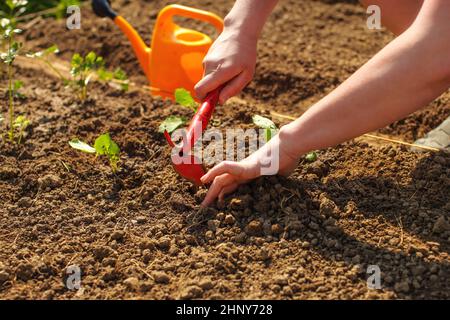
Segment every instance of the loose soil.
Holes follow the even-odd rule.
[[[25,98],[17,102],[18,111],[27,114],[32,122],[23,145],[17,146],[0,141],[0,298],[13,299],[191,299],[195,298],[218,299],[377,299],[450,299],[450,194],[450,156],[443,153],[416,153],[404,147],[361,140],[353,141],[319,152],[319,160],[313,163],[302,162],[290,178],[263,177],[241,187],[222,204],[205,210],[198,208],[206,189],[197,189],[177,176],[170,165],[169,150],[163,137],[157,131],[159,123],[171,113],[189,115],[188,111],[138,90],[123,93],[105,84],[93,83],[87,103],[80,104],[70,89],[35,65],[20,63],[15,77],[23,81]],[[270,19],[259,46],[259,60],[255,79],[239,98],[217,108],[214,125],[223,128],[233,127],[250,128],[252,114],[269,115],[272,110],[297,116],[338,84],[393,38],[387,31],[368,32],[365,28],[365,11],[352,1],[292,1],[281,2]],[[82,30],[66,32],[64,22],[36,19],[24,35],[29,49],[43,48],[55,43],[61,48],[60,59],[68,61],[73,53],[93,50],[104,56],[110,68],[123,67],[130,75],[133,82],[144,85],[145,81],[126,39],[109,21],[96,18],[87,7],[83,9]],[[426,108],[379,131],[392,137],[412,142],[450,115],[448,92]],[[67,143],[73,136],[92,143],[97,135],[108,131],[122,149],[121,169],[117,175],[112,174],[106,162],[72,150]],[[136,26],[146,39],[150,37],[157,13],[167,1],[123,1],[113,1],[115,7]],[[234,1],[179,1],[184,4],[201,7],[225,16]],[[82,272],[82,290],[70,291],[64,285],[67,267],[78,264]],[[376,264],[381,270],[381,289],[367,288],[368,268]],[[8,110],[3,102],[2,115]]]

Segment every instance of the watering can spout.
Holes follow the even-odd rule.
[[[114,22],[128,38],[144,72],[148,78],[150,74],[150,67],[151,49],[147,46],[138,33],[124,18],[116,13],[111,7],[109,0],[92,0],[92,7],[95,14],[101,17],[107,17],[114,21]]]
[[[135,29],[121,16],[117,16],[114,18],[114,22],[121,30],[126,36],[130,42],[133,49],[139,61],[141,66],[145,73],[148,79],[150,76],[150,70],[151,52],[151,48],[148,47]]]

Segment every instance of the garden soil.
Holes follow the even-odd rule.
[[[37,64],[30,65],[19,60],[16,77],[25,83],[22,92],[26,97],[17,100],[18,112],[26,114],[31,121],[24,143],[19,146],[0,141],[0,298],[13,299],[327,299],[450,299],[450,156],[444,153],[414,152],[403,146],[358,139],[318,152],[318,160],[310,164],[303,159],[291,177],[263,177],[241,187],[222,203],[203,210],[199,206],[207,190],[197,189],[177,176],[170,165],[170,151],[158,129],[159,123],[170,114],[192,115],[189,111],[133,88],[125,93],[109,85],[95,82],[90,89],[89,99],[81,105],[71,90]],[[270,116],[270,110],[297,116],[334,88],[393,38],[387,31],[368,31],[365,27],[365,10],[352,1],[293,1],[282,1],[271,17],[259,44],[259,57],[255,79],[239,97],[216,109],[213,125],[223,129],[233,127],[252,128],[251,117],[255,114]],[[134,83],[144,85],[145,79],[125,38],[109,20],[95,17],[88,6],[82,9],[82,30],[66,31],[64,21],[36,19],[29,23],[23,36],[28,49],[34,50],[56,44],[62,49],[58,59],[68,62],[73,53],[93,50],[105,57],[108,67],[125,69]],[[375,133],[411,142],[444,120],[450,113],[450,96],[448,92],[424,109]],[[90,143],[102,132],[109,132],[121,148],[121,170],[114,175],[104,160],[72,150],[67,142],[74,136]],[[149,39],[158,12],[167,1],[113,1],[114,7],[135,25],[144,38]],[[231,8],[233,1],[179,1],[185,4],[210,10],[222,16]],[[81,269],[81,290],[70,290],[65,286],[74,265]],[[380,270],[381,288],[371,288],[371,274]],[[2,114],[7,115],[6,103],[2,103]],[[206,32],[212,32],[206,26],[196,25]],[[279,126],[285,123],[273,118]]]

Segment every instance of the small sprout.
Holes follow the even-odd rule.
[[[102,57],[98,56],[93,52],[90,52],[84,57],[77,53],[73,55],[71,62],[71,74],[74,79],[73,83],[78,88],[80,99],[83,103],[86,99],[88,94],[87,88],[90,81],[95,71],[96,71],[104,67],[104,61]]]
[[[175,101],[182,106],[190,109],[197,113],[198,105],[195,101],[191,95],[189,91],[183,88],[177,88],[174,93]],[[162,122],[159,127],[158,132],[163,133],[166,131],[169,133],[171,133],[180,127],[186,124],[187,120],[183,117],[171,115]]]
[[[77,138],[69,141],[69,145],[73,148],[86,153],[96,154],[96,158],[98,156],[105,156],[108,158],[110,166],[114,174],[119,170],[120,153],[120,149],[116,143],[110,137],[109,133],[106,133],[99,136],[95,141],[93,147]]]
[[[8,84],[8,99],[9,121],[9,126],[8,137],[11,142],[15,141],[14,133],[15,133],[14,121],[15,117],[14,98],[14,92],[15,92],[13,80],[13,64],[15,60],[18,55],[22,45],[14,40],[15,33],[16,35],[22,31],[20,29],[16,29],[9,25],[3,33],[3,38],[7,43],[7,52],[0,52],[0,60],[7,66]],[[7,5],[15,6],[15,2],[11,2]]]
[[[174,116],[170,116],[164,120],[160,125],[158,131],[158,132],[163,133],[166,131],[169,133],[171,133],[186,123],[186,119],[184,117]]]
[[[18,131],[18,138],[17,143],[20,144],[23,138],[24,134],[25,131],[30,124],[30,122],[25,116],[21,115],[19,115],[14,121],[14,125],[13,123],[14,128]]]
[[[252,118],[253,123],[257,126],[265,130],[265,134],[266,142],[267,142],[275,135],[278,130],[277,126],[275,125],[273,121],[267,118],[258,115],[254,115]]]
[[[105,133],[96,139],[94,145],[97,155],[104,155],[108,157],[112,171],[115,173],[118,169],[118,165],[119,159],[120,149],[116,143],[110,137],[109,133]]]
[[[175,90],[175,101],[182,106],[192,109],[195,113],[197,110],[198,106],[197,104],[191,95],[189,91],[183,88],[179,88]]]
[[[312,151],[314,152],[308,152],[310,153],[306,154],[305,159],[306,161],[311,163],[312,162],[316,161],[318,157],[316,152]]]
[[[129,81],[125,72],[119,68],[112,72],[106,70],[104,66],[104,60],[101,56],[97,56],[94,52],[90,52],[84,57],[77,53],[73,55],[71,63],[71,74],[74,79],[70,82],[78,88],[80,99],[83,103],[86,99],[88,94],[87,88],[90,81],[95,74],[97,75],[100,80],[119,84],[122,91],[127,91],[129,87]]]

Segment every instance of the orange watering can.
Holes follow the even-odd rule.
[[[186,88],[194,97],[194,86],[203,77],[203,67],[202,62],[212,43],[211,37],[194,30],[181,27],[173,22],[173,16],[180,16],[202,21],[213,25],[219,34],[223,29],[223,20],[213,13],[180,5],[169,5],[162,9],[157,18],[152,38],[151,49],[147,46],[134,28],[122,17],[113,11],[108,0],[92,0],[92,7],[97,16],[111,18],[128,38],[141,65],[150,83],[151,93],[166,98],[174,99],[173,92],[178,88]]]

